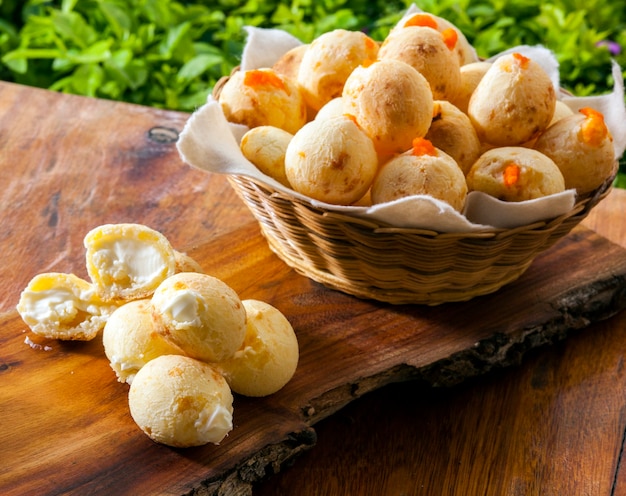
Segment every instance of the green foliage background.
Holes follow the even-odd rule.
[[[218,0],[193,2],[168,0],[0,0],[0,79],[64,92],[124,101],[174,110],[191,111],[203,104],[216,81],[238,64],[244,42],[243,26],[278,27],[307,42],[326,31],[337,28],[364,30],[375,39],[382,40],[413,0],[292,0],[283,2],[272,0]],[[516,0],[415,0],[418,7],[448,19],[462,30],[481,56],[486,57],[518,44],[542,44],[554,52],[559,62],[562,86],[579,96],[609,92],[612,88],[611,58],[626,69],[626,8],[613,0]],[[606,42],[612,42],[621,52],[612,55]],[[626,176],[619,177],[620,185],[626,187]],[[621,171],[626,173],[626,166],[623,158]]]

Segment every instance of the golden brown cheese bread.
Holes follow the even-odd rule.
[[[202,273],[205,271],[200,264],[192,257],[186,253],[181,252],[177,250],[174,250],[175,264],[175,272],[197,272]]]
[[[449,21],[433,14],[425,12],[420,12],[409,16],[396,26],[394,27],[393,31],[409,26],[429,26],[443,33],[450,29],[454,30],[456,34],[456,42],[453,50],[457,56],[461,66],[478,61],[476,52],[462,31]]]
[[[481,141],[498,146],[516,146],[527,142],[536,137],[547,128],[552,119],[556,103],[556,93],[550,78],[540,64],[518,53],[511,53],[498,58],[487,71],[478,84],[469,101],[468,113]]]
[[[425,137],[432,142],[434,146],[442,150],[455,159],[465,175],[481,153],[481,144],[468,116],[448,101],[439,100],[434,102],[434,113],[432,122],[428,132]]]
[[[459,91],[461,82],[458,56],[453,52],[456,41],[456,32],[452,28],[444,34],[431,27],[409,25],[401,29],[395,30],[388,35],[381,46],[378,55],[380,60],[397,60],[407,63],[423,75],[429,83],[434,99],[452,100]]]
[[[301,62],[308,45],[304,44],[289,50],[275,62],[272,68],[275,72],[295,81],[297,77]]]
[[[260,126],[249,130],[244,134],[239,145],[244,156],[257,167],[260,171],[276,180],[285,186],[290,187],[288,179],[285,173],[285,155],[287,147],[293,136],[291,133],[272,126]]]
[[[304,53],[300,64],[297,81],[303,89],[308,106],[317,111],[330,100],[341,95],[345,81],[354,69],[365,62],[376,60],[380,45],[362,32],[337,29],[321,35],[312,42]]]
[[[280,128],[293,134],[307,121],[307,108],[303,94],[298,84],[294,81],[278,73],[272,69],[260,69],[256,70],[239,71],[232,74],[222,88],[218,99],[227,120],[233,123],[241,124],[251,128],[264,125],[268,125]]]
[[[604,121],[603,114],[591,108],[583,108],[578,113],[561,119],[547,129],[538,139],[535,144],[535,149],[550,157],[557,165],[564,176],[566,188],[575,188],[578,194],[583,194],[593,191],[614,175],[617,164],[613,143],[613,139]]]
[[[241,347],[245,334],[245,310],[236,292],[221,280],[209,275],[189,272],[175,274],[161,283],[152,296],[151,303],[155,331],[180,348],[186,354],[194,358],[208,362],[217,362],[230,357]]]
[[[523,147],[497,147],[482,154],[472,167],[467,175],[467,183],[470,191],[480,191],[504,201],[517,202],[538,198],[565,191],[564,179],[559,169],[551,159],[538,151]]]
[[[288,146],[285,157],[285,171],[290,184],[295,191],[314,199],[332,204],[347,205],[354,203],[364,195],[370,186],[378,167],[378,158],[372,141],[355,122],[351,116],[343,115],[334,118],[311,121],[295,134]]]
[[[331,100],[324,105],[315,116],[315,119],[319,120],[329,118],[336,117],[344,114],[343,98],[340,96]]]
[[[184,355],[182,350],[155,331],[152,316],[152,309],[149,299],[130,301],[117,308],[108,319],[103,330],[102,340],[105,354],[109,360],[110,365],[120,382],[131,384],[136,374],[144,365],[158,356],[175,354]]]
[[[392,59],[376,61],[370,65],[356,68],[346,82],[342,95],[344,111],[354,116],[359,125],[373,141],[377,152],[382,155],[405,152],[410,149],[413,139],[425,135],[431,123],[433,112],[433,97],[428,82],[419,72],[406,63]]]
[[[233,428],[233,398],[232,393],[225,379],[213,366],[188,357],[177,355],[162,355],[146,363],[137,373],[130,387],[128,399],[131,416],[141,430],[154,441],[170,446],[181,448],[204,445],[208,443],[219,444]]]
[[[575,112],[567,104],[560,100],[556,101],[555,109],[550,125],[554,124],[559,120],[565,117],[572,116]]]
[[[243,301],[247,316],[247,329],[245,338],[241,347],[232,358],[219,363],[217,367],[224,376],[233,391],[240,394],[253,397],[267,396],[279,390],[286,385],[295,373],[299,358],[299,351],[297,338],[293,327],[284,315],[276,308],[266,302],[248,299]]]
[[[460,78],[461,80],[459,90],[456,95],[450,101],[462,111],[467,114],[468,111],[469,101],[476,87],[491,65],[491,62],[482,61],[478,61],[461,66],[460,71]]]
[[[19,301],[16,308],[23,320],[35,334],[51,339],[88,341],[94,339],[105,324],[110,315],[117,307],[116,303],[106,302],[101,299],[95,286],[87,281],[73,274],[52,272],[39,274],[33,277],[21,293]]]
[[[415,141],[413,149],[390,160],[382,166],[371,188],[371,198],[373,204],[383,203],[414,195],[428,195],[445,202],[459,212],[463,209],[467,193],[467,186],[464,174],[454,159],[442,151],[435,148],[430,141],[419,137]]]
[[[132,223],[120,223],[118,224],[105,224],[95,227],[85,235],[83,243],[86,250],[85,254],[87,271],[100,297],[106,301],[122,301],[149,297],[161,282],[177,271],[177,254],[167,238],[161,233],[145,225]]]

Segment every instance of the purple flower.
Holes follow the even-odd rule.
[[[617,55],[621,53],[621,46],[616,42],[609,40],[603,40],[596,43],[596,46],[600,47],[601,46],[607,47],[608,50],[611,55]]]

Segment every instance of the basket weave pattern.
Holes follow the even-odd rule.
[[[230,183],[258,221],[272,251],[298,272],[328,287],[360,297],[396,304],[418,303],[431,305],[468,300],[476,296],[491,293],[521,276],[536,256],[571,231],[610,190],[610,180],[592,194],[578,200],[572,211],[549,221],[540,222],[514,229],[467,233],[443,233],[411,228],[398,228],[322,209],[245,176],[228,176]]]

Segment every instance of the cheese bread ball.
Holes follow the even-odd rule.
[[[354,203],[364,195],[370,186],[377,171],[378,159],[372,141],[353,120],[350,116],[345,115],[329,119],[314,120],[303,127],[293,138],[287,148],[285,159],[285,169],[288,180],[294,190],[313,199],[332,204],[347,205]]]
[[[452,104],[444,100],[434,101],[434,116],[428,132],[425,137],[437,148],[454,158],[462,170],[466,174],[480,154],[481,150],[480,142],[468,116]]]
[[[337,29],[321,35],[311,43],[303,56],[298,74],[297,80],[303,89],[307,104],[317,112],[326,103],[336,97],[341,96],[344,83],[354,68],[366,62],[376,60],[379,46],[375,41],[362,32]]]
[[[24,321],[35,334],[51,339],[88,341],[93,339],[104,326],[107,319],[118,306],[102,301],[94,285],[73,274],[51,272],[39,274],[32,279],[21,293],[16,309]]]
[[[442,151],[434,147],[430,141],[422,138],[416,139],[413,150],[392,159],[383,165],[372,186],[371,191],[372,203],[376,204],[388,202],[404,197],[415,195],[428,195],[445,202],[459,212],[464,208],[467,191],[467,187],[464,174],[454,159]]]
[[[308,45],[304,44],[289,50],[275,62],[272,68],[275,72],[292,80],[297,80],[297,76],[302,59],[304,54],[307,49]]]
[[[491,66],[491,62],[482,61],[478,61],[461,66],[460,71],[460,77],[461,81],[459,89],[455,97],[450,100],[454,105],[462,111],[467,114],[468,111],[469,101],[476,87],[484,75]]]
[[[165,280],[156,290],[151,299],[152,313],[156,331],[180,348],[189,356],[209,362],[217,362],[230,357],[241,347],[245,334],[245,310],[236,292],[221,280],[207,274],[193,273],[179,273]]]
[[[141,224],[122,223],[101,225],[88,232],[84,238],[84,245],[86,249],[86,266],[89,276],[101,297],[105,300],[123,300],[140,299],[150,296],[160,283],[176,272],[176,256],[175,251],[165,236],[159,232]]]
[[[428,82],[418,71],[406,63],[392,59],[376,61],[368,66],[362,66],[355,69],[346,82],[342,96],[344,111],[354,116],[358,124],[373,141],[376,151],[382,156],[405,152],[411,148],[413,139],[424,136],[428,130],[433,116],[433,96]]]
[[[534,148],[549,157],[557,164],[563,175],[566,188],[575,188],[578,194],[584,194],[593,191],[614,175],[617,164],[613,143],[613,139],[604,121],[603,114],[591,108],[583,108],[578,113],[561,119],[545,131],[536,142]]]
[[[482,155],[471,168],[467,176],[467,183],[470,191],[480,191],[504,201],[515,202],[530,200],[562,192],[565,188],[563,176],[554,162],[547,156],[535,150],[523,147],[500,147],[489,150]]]
[[[219,444],[233,428],[233,398],[231,390],[222,375],[211,365],[188,357],[177,355],[163,355],[148,362],[137,373],[130,387],[128,399],[131,416],[140,429],[155,442],[174,447],[183,448],[204,445],[208,443]]]
[[[317,113],[315,117],[318,120],[336,117],[344,114],[343,97],[336,97],[325,104]]]
[[[255,70],[239,71],[232,74],[223,87],[218,97],[219,102],[226,118],[230,122],[244,125],[250,128],[265,125],[277,127],[293,134],[307,121],[307,107],[301,89],[295,81],[281,75],[272,69],[264,68]]]
[[[391,32],[380,47],[379,54],[379,60],[386,60],[390,59],[402,61],[410,65],[423,75],[428,82],[434,99],[444,100],[451,100],[457,95],[461,83],[459,57],[453,52],[456,40],[453,29],[446,34],[453,34],[451,39],[447,38],[440,32],[430,27],[414,26],[408,26]]]
[[[279,128],[271,126],[259,126],[250,130],[244,134],[239,145],[244,156],[257,167],[260,171],[276,180],[285,186],[290,187],[289,182],[285,173],[285,155],[287,147],[293,136],[292,134]]]
[[[469,102],[468,113],[476,130],[480,140],[496,146],[513,146],[525,143],[536,137],[545,130],[552,120],[556,103],[556,93],[551,80],[540,64],[518,53],[511,53],[496,59],[478,84]]]
[[[550,126],[555,123],[562,118],[570,116],[575,114],[574,110],[562,101],[557,99],[555,109],[550,125]]]
[[[178,354],[185,354],[178,347],[167,341],[154,330],[150,301],[146,299],[127,302],[113,312],[105,324],[102,337],[105,354],[109,360],[110,365],[120,382],[131,384],[136,374],[147,362],[161,355]]]
[[[197,272],[202,273],[204,271],[198,262],[193,258],[187,254],[174,250],[175,262],[175,272]]]
[[[225,377],[232,390],[237,393],[248,396],[255,397],[267,396],[276,392],[286,385],[295,373],[299,357],[298,341],[292,326],[285,316],[277,309],[268,303],[256,300],[243,300],[247,315],[247,332],[242,346],[232,358],[218,364],[219,369]]]
[[[425,12],[421,12],[409,16],[396,26],[394,30],[409,26],[418,26],[431,27],[443,33],[450,29],[454,30],[456,35],[456,42],[454,47],[454,51],[458,57],[460,66],[478,61],[479,60],[475,50],[469,42],[462,31],[449,21],[433,14]]]

